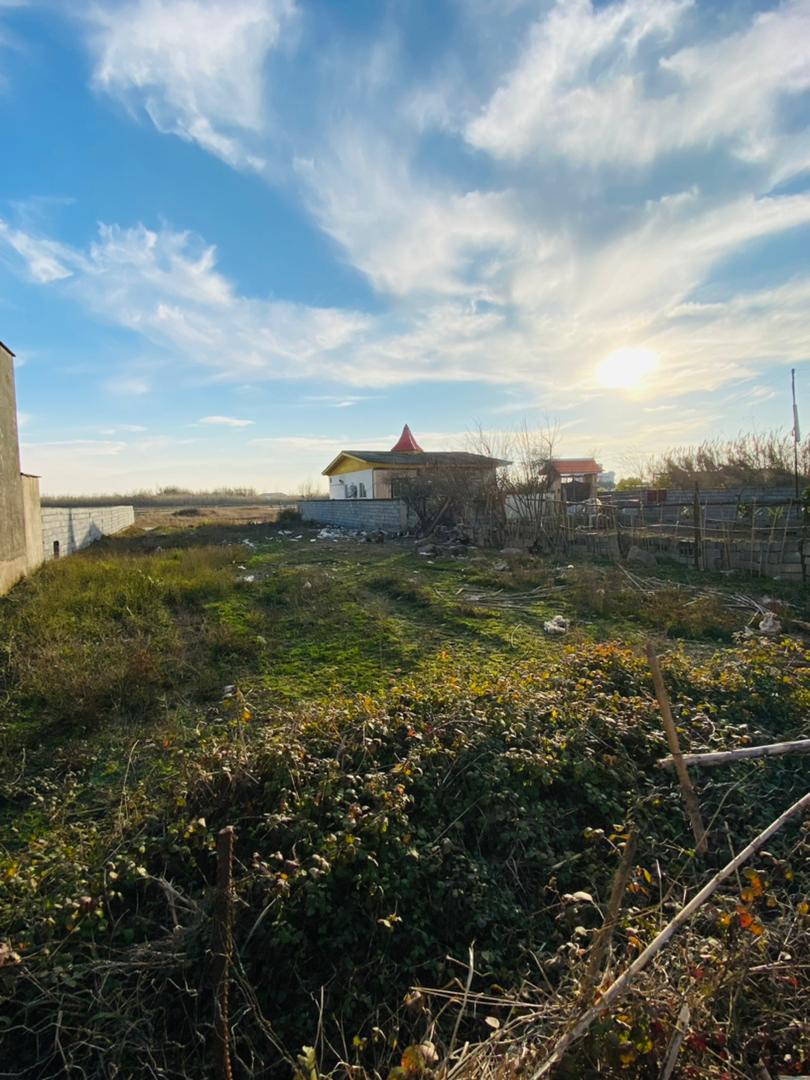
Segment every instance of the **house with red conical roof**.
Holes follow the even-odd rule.
[[[322,471],[329,479],[329,499],[390,499],[394,497],[393,486],[398,477],[421,475],[426,472],[442,470],[470,470],[480,473],[483,478],[499,467],[509,463],[484,455],[458,451],[425,451],[418,443],[406,423],[398,440],[390,450],[344,450]]]

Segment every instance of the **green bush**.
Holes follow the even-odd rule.
[[[98,799],[96,757],[74,767],[68,781],[46,776],[27,786],[29,838],[0,861],[0,917],[21,960],[5,1010],[15,1032],[8,1046],[20,1068],[136,1072],[145,1055],[166,1076],[204,1075],[212,1011],[206,978],[216,833],[224,824],[236,826],[236,971],[232,997],[237,1053],[263,1076],[290,1075],[277,1041],[292,1054],[313,1041],[322,1009],[326,1066],[347,1054],[370,1075],[398,1058],[391,1044],[422,1036],[419,1019],[399,1012],[403,995],[412,984],[445,985],[460,974],[472,940],[476,949],[476,987],[518,988],[536,969],[538,952],[548,961],[545,978],[563,978],[577,925],[586,933],[600,921],[596,909],[562,905],[561,894],[584,890],[603,901],[610,887],[616,844],[630,815],[640,831],[639,862],[691,872],[691,837],[675,782],[653,766],[666,749],[644,658],[614,645],[565,647],[553,662],[524,661],[499,674],[464,671],[438,656],[431,675],[395,686],[385,693],[256,714],[236,692],[202,729],[157,741],[117,767],[128,795],[90,827],[78,807]],[[685,747],[734,743],[742,736],[760,739],[800,730],[808,707],[810,654],[795,644],[753,641],[702,663],[676,651],[664,663]],[[742,788],[734,768],[700,793],[706,819],[731,819],[737,846],[807,788],[801,763],[784,761],[773,769],[747,770]],[[797,872],[794,891],[810,888],[808,874]],[[440,1021],[435,1037],[447,1037],[453,1016]],[[60,1014],[63,1019],[58,1052],[52,1032]],[[474,1019],[464,1037],[477,1037]]]

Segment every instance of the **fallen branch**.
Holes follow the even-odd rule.
[[[647,640],[646,651],[665,732],[695,839],[697,854],[705,854],[708,848],[706,833],[703,823],[697,796],[681,753],[676,727],[672,716],[671,707],[658,660],[651,642]]]
[[[690,1007],[685,1001],[681,1008],[676,1022],[676,1026],[668,1049],[667,1056],[659,1080],[669,1080],[674,1071],[680,1049],[689,1027],[690,1021]]]
[[[587,1031],[593,1021],[625,993],[634,979],[671,938],[711,896],[717,888],[753,855],[792,817],[806,809],[810,809],[810,791],[789,808],[757,836],[734,858],[712,877],[709,881],[651,942],[621,976],[608,987],[600,1001],[588,1009],[559,1041],[552,1052],[531,1076],[531,1080],[536,1080],[548,1074],[553,1067],[558,1064],[566,1050]]]
[[[602,926],[597,933],[591,947],[588,965],[579,996],[584,1001],[590,998],[594,989],[599,981],[604,960],[610,946],[620,912],[621,905],[632,869],[637,843],[635,831],[631,833],[626,841],[619,864],[614,875],[605,918]]]
[[[738,760],[782,755],[793,753],[810,753],[810,739],[795,740],[749,747],[743,747],[728,751],[689,753],[680,755],[684,765],[696,765],[702,767],[711,767]],[[657,761],[658,768],[670,768],[676,765],[674,756],[670,756]]]

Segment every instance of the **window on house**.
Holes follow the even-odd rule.
[[[53,540],[53,558],[57,560],[60,556],[60,542],[57,540]]]
[[[367,492],[365,484],[363,482],[359,482],[358,487],[358,498],[367,498]]]

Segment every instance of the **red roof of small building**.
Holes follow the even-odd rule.
[[[559,475],[594,475],[602,472],[602,466],[596,462],[595,458],[579,458],[577,459],[551,459],[546,466],[547,471],[553,470]]]
[[[422,453],[423,451],[414,438],[410,430],[409,426],[405,423],[400,437],[396,444],[391,448],[391,452],[397,452],[401,453],[405,452]]]

